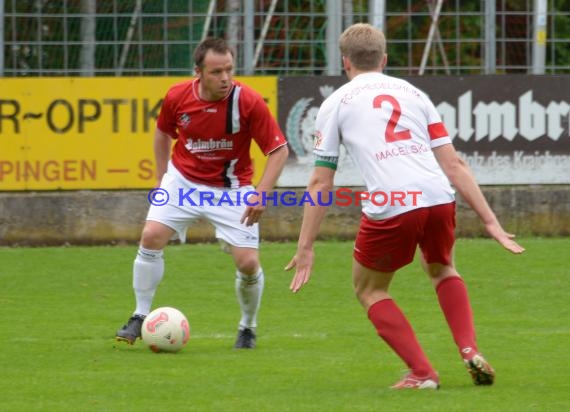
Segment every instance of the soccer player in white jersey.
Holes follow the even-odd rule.
[[[257,315],[261,300],[264,283],[264,274],[260,264],[258,252],[259,234],[258,223],[265,208],[261,193],[271,190],[280,175],[288,156],[287,144],[284,136],[262,97],[251,88],[233,80],[234,60],[232,50],[222,38],[208,38],[199,44],[194,53],[196,78],[177,84],[170,88],[163,101],[154,136],[154,149],[156,161],[157,184],[162,192],[155,196],[149,195],[149,199],[163,200],[168,195],[168,204],[151,204],[147,217],[133,269],[133,286],[137,305],[130,319],[116,334],[117,340],[132,343],[141,336],[142,322],[151,309],[153,298],[164,273],[163,249],[175,234],[184,242],[187,227],[198,218],[206,218],[215,228],[215,235],[231,255],[236,267],[236,292],[241,311],[235,348],[250,349],[256,346]],[[253,166],[250,156],[250,147],[253,139],[268,158],[262,177],[256,189],[252,187]],[[176,142],[171,152],[172,140]],[[192,276],[191,271],[183,276]]]
[[[435,288],[439,302],[461,356],[476,385],[491,385],[496,373],[478,350],[472,313],[465,284],[454,266],[453,257],[455,214],[454,186],[481,219],[489,235],[510,252],[517,254],[525,250],[513,240],[514,235],[505,232],[484,197],[470,170],[456,152],[444,125],[433,104],[425,94],[408,82],[381,73],[387,61],[385,37],[382,32],[370,25],[358,23],[347,28],[339,39],[343,65],[349,81],[324,101],[317,115],[314,153],[316,157],[315,167],[307,188],[313,199],[320,193],[330,193],[339,155],[339,145],[343,143],[362,174],[371,200],[365,202],[353,254],[353,283],[356,295],[380,337],[389,345],[408,367],[410,372],[391,388],[439,388],[439,377],[423,351],[410,324],[389,293],[389,285],[397,270],[412,262],[416,249],[419,245],[422,264]],[[295,294],[309,281],[314,260],[313,245],[327,206],[306,204],[296,254],[285,269],[296,268],[290,287]],[[387,193],[389,198],[372,196],[379,192]]]

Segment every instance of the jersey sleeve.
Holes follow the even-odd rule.
[[[336,169],[337,164],[340,151],[340,138],[338,120],[338,113],[337,106],[333,101],[333,95],[329,99],[325,100],[318,111],[315,123],[316,130],[314,136],[314,148],[313,153],[315,157],[315,166],[323,166]]]
[[[278,148],[287,144],[285,137],[277,122],[273,117],[267,105],[261,96],[255,98],[255,102],[251,114],[251,128],[253,131],[253,138],[265,155],[269,154]]]
[[[158,117],[156,125],[158,129],[167,134],[174,139],[178,139],[178,131],[176,121],[175,107],[174,102],[175,98],[173,89],[170,89],[164,98],[162,103],[160,112]]]
[[[450,137],[440,115],[431,100],[424,94],[422,96],[425,104],[427,120],[427,134],[429,139],[430,147],[433,148],[448,144],[452,142]]]

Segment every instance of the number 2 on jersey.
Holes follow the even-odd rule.
[[[388,143],[404,140],[411,139],[411,135],[409,129],[405,129],[397,132],[395,130],[399,119],[401,115],[401,107],[397,100],[393,96],[389,95],[379,95],[374,98],[373,103],[373,108],[381,108],[382,103],[385,102],[389,103],[392,107],[392,112],[387,124],[385,132],[385,141]]]

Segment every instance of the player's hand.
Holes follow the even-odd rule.
[[[312,250],[308,250],[304,251],[298,251],[296,255],[292,259],[289,263],[284,269],[288,271],[295,268],[295,274],[290,285],[290,289],[293,293],[297,293],[310,279],[313,263],[314,258],[314,254]]]
[[[526,250],[516,242],[514,241],[515,235],[510,233],[505,232],[501,226],[497,224],[486,224],[486,229],[490,236],[493,238],[507,250],[514,254],[520,254]]]
[[[240,220],[240,223],[244,224],[244,222],[246,226],[251,226],[254,224],[259,222],[264,211],[265,211],[266,207],[261,200],[261,196],[254,194],[247,197],[248,203],[254,206],[247,206],[245,211]]]

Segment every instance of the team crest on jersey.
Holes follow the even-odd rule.
[[[179,122],[182,127],[183,128],[185,129],[190,123],[191,119],[189,114],[185,113],[183,113],[179,118]]]
[[[313,140],[314,148],[319,148],[321,144],[323,139],[322,137],[322,133],[318,130],[313,134]]]

